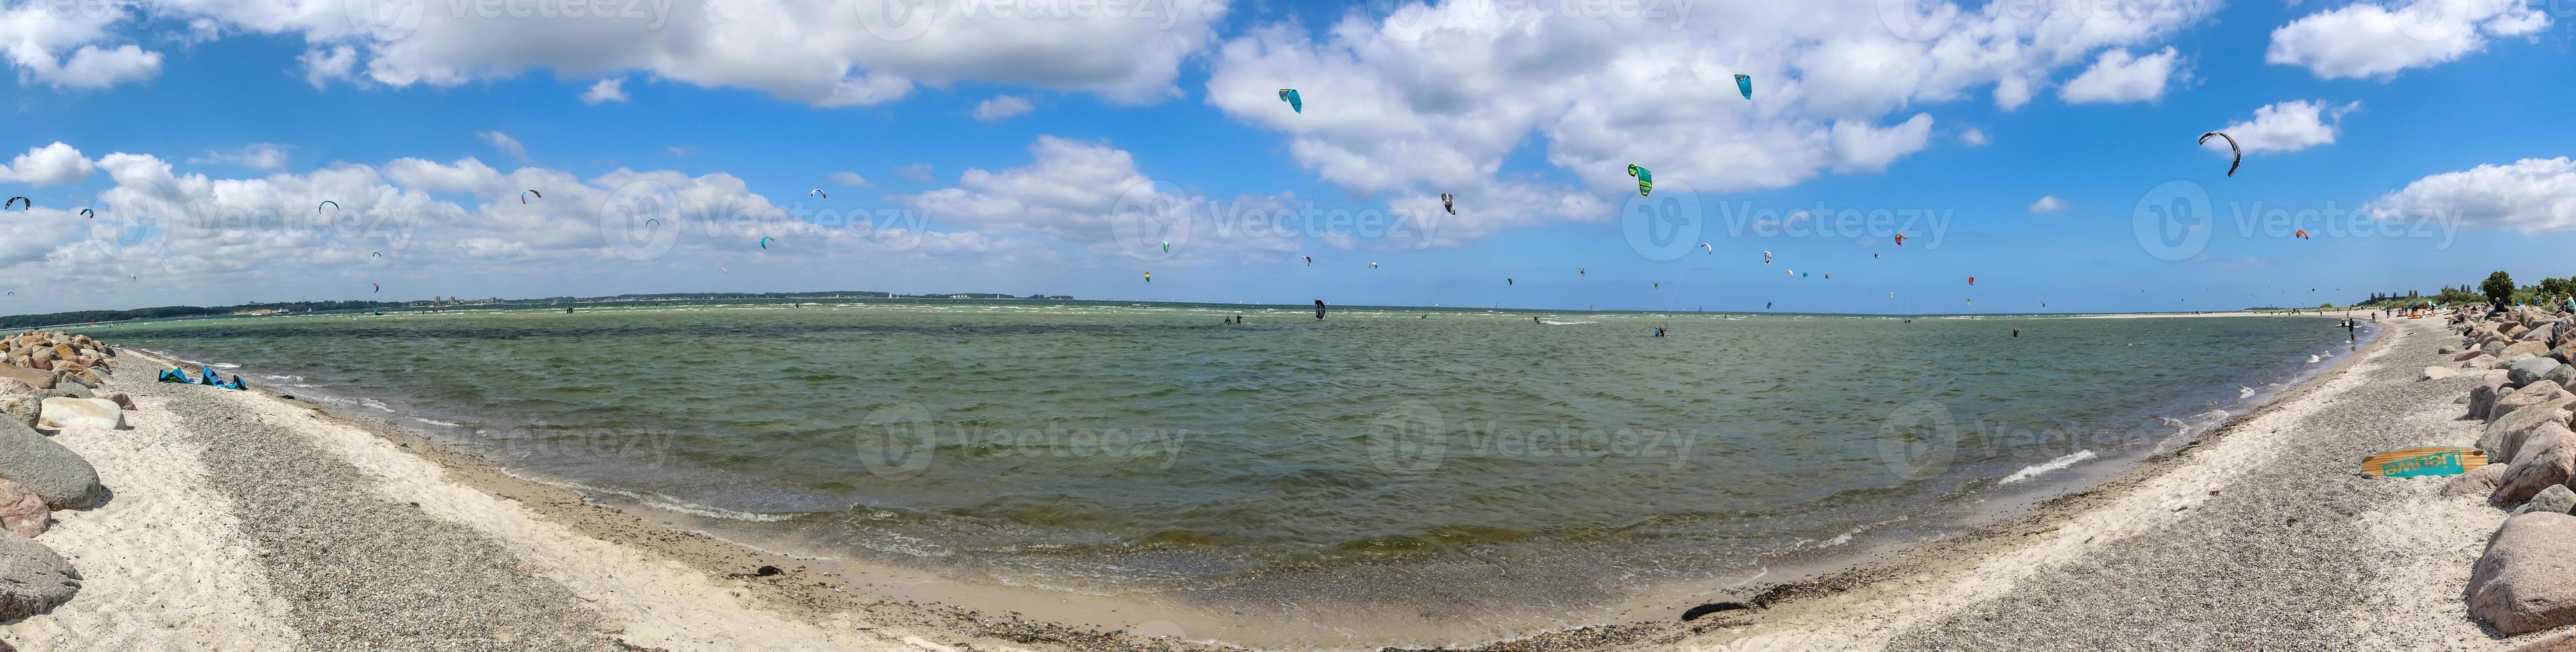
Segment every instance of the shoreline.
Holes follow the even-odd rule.
[[[1177,630],[1203,642],[1225,639],[1223,624],[1184,617],[1143,620],[1123,615],[1169,606],[1105,598],[1083,610],[1089,623],[1037,622],[986,617],[976,610],[1015,615],[1039,609],[1010,608],[1064,596],[1050,591],[971,586],[956,582],[931,590],[909,592],[932,605],[903,607],[912,613],[888,615],[867,609],[867,601],[829,586],[846,581],[874,581],[889,585],[928,585],[937,579],[849,561],[795,557],[712,536],[680,518],[661,518],[606,506],[575,489],[516,475],[473,453],[458,450],[392,421],[401,413],[389,413],[381,423],[353,414],[337,414],[303,402],[242,395],[238,398],[313,412],[339,428],[361,432],[439,467],[445,479],[495,497],[515,502],[586,537],[642,546],[713,576],[734,575],[765,564],[791,570],[779,577],[753,579],[767,587],[766,600],[799,617],[815,618],[852,610],[867,613],[870,619],[908,621],[932,631],[990,631],[1000,622],[1011,631],[1010,641],[1085,649],[1098,645],[1179,644],[1171,639],[1145,639],[1106,632],[1123,628],[1149,634]],[[1765,603],[1854,577],[1888,575],[1876,559],[1983,537],[1985,532],[2012,528],[2027,517],[2007,516],[1945,535],[1932,544],[1892,542],[1872,547],[1855,544],[1851,552],[1826,555],[1827,561],[1771,569],[1776,578],[1810,570],[1821,576],[1764,589]],[[1533,645],[1589,648],[1663,637],[1683,626],[1675,617],[1689,605],[1670,607],[1646,603],[1672,599],[1667,592],[1623,610],[1632,620],[1537,631],[1466,647],[1529,649]],[[2313,374],[2226,425],[2265,411],[2350,364],[2357,353],[2343,355],[2331,369]],[[2067,495],[2025,502],[2047,506],[2100,491],[2106,484],[2089,482]],[[2197,434],[2204,440],[2226,429],[2224,424]],[[1721,599],[1731,594],[1723,590],[1695,592]],[[2109,482],[2119,482],[2138,473],[2134,468]]]
[[[2210,549],[2211,540],[2236,535],[2230,528],[2266,526],[2232,521],[2194,529],[2195,512],[2233,517],[2233,509],[2212,509],[2214,503],[2250,499],[2261,505],[2286,498],[2253,477],[2278,471],[2322,477],[2331,483],[2356,474],[2340,468],[2286,467],[2254,461],[2297,453],[2307,433],[2287,434],[2312,419],[2335,419],[2371,383],[2438,394],[2439,402],[2419,401],[2396,417],[2424,430],[2450,434],[2421,441],[2451,440],[2474,429],[2457,423],[2450,385],[2414,387],[2417,371],[2408,361],[2427,356],[2442,319],[2385,322],[2378,338],[2326,371],[2184,446],[2090,489],[2055,498],[2016,518],[1828,575],[1770,587],[1743,600],[1743,608],[1713,613],[1659,640],[1664,646],[1727,650],[1896,650],[2105,649],[2066,638],[2079,633],[2128,641],[2164,640],[2186,649],[2417,649],[2427,643],[2411,636],[2433,630],[2451,638],[2439,649],[2499,649],[2458,611],[2458,586],[2373,583],[2324,611],[2329,619],[2360,624],[2360,645],[2333,642],[2322,632],[2270,625],[2271,638],[2218,643],[2231,628],[2193,622],[2179,628],[2200,635],[2176,640],[2140,632],[2185,621],[2142,622],[2133,611],[2155,606],[2146,589],[2196,596],[2174,602],[2208,602],[2264,618],[2283,615],[2281,587],[2236,585],[2213,580],[2226,566],[2277,563],[2269,559],[2235,559]],[[2451,523],[2435,551],[2375,550],[2420,567],[2430,555],[2474,553],[2490,524],[2472,519]],[[2368,479],[2353,492],[2377,501],[2458,502],[2430,497],[2448,478]],[[2142,545],[2178,550],[2207,562],[2180,566],[2124,556],[2112,548]],[[2278,549],[2331,543],[2321,532],[2295,531],[2267,542]],[[2350,515],[2328,510],[2313,521],[2392,519],[2391,512],[2360,510]],[[2097,565],[2136,575],[2123,584],[2083,568]],[[2454,584],[2467,579],[2464,561],[2443,578]],[[2391,602],[2418,608],[2410,613],[2377,608]]]

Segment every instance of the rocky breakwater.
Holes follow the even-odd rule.
[[[76,428],[121,429],[124,425],[123,413],[132,403],[121,394],[100,392],[116,365],[116,350],[86,336],[55,332],[26,332],[0,338],[0,621],[16,620],[42,612],[68,601],[80,588],[79,574],[65,559],[37,540],[48,529],[53,511],[91,509],[109,498],[94,468],[78,454],[53,440],[50,435]]]
[[[2501,635],[2516,635],[2576,624],[2576,548],[2563,544],[2576,536],[2576,493],[2569,485],[2576,472],[2576,372],[2576,314],[2552,312],[2532,307],[2470,310],[2455,315],[2450,328],[2459,338],[2437,351],[2450,356],[2451,364],[2425,368],[2423,379],[2436,380],[2465,375],[2474,379],[2465,398],[2466,418],[2481,425],[2473,445],[2488,454],[2489,465],[2450,479],[2441,491],[2447,495],[2484,496],[2490,505],[2512,511],[2473,567],[2466,597],[2469,613]]]

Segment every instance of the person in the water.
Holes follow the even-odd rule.
[[[2017,329],[2012,329],[2012,337],[2018,338],[2020,331]]]
[[[1654,337],[1666,337],[1666,328],[1659,326],[1654,328]]]

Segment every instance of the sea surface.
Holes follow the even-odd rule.
[[[257,390],[298,395],[346,413],[383,418],[479,453],[526,477],[580,488],[607,503],[688,514],[724,536],[777,550],[915,569],[953,581],[1290,619],[1345,640],[1406,641],[1369,632],[1407,618],[1440,624],[1415,643],[1458,642],[1603,620],[1659,592],[1699,593],[1772,580],[1770,568],[1868,543],[1931,540],[2004,504],[2098,480],[2249,408],[2349,351],[2344,331],[2314,318],[2079,318],[1590,313],[1350,308],[1317,322],[1309,308],[1082,302],[852,301],[817,303],[690,303],[602,307],[216,318],[78,328],[104,340],[243,373]]]

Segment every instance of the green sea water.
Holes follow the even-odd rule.
[[[1220,607],[1308,600],[1438,600],[1438,610],[1543,609],[1612,603],[1646,586],[1716,582],[1873,536],[1923,537],[1996,495],[2094,478],[2183,439],[2326,365],[2347,347],[2343,330],[2310,318],[1953,318],[1340,309],[1319,323],[1306,308],[1027,302],[880,301],[818,304],[709,304],[225,318],[76,328],[116,344],[229,367],[263,391],[297,394],[344,412],[383,417],[488,456],[518,472],[623,501],[720,519],[732,534],[814,553],[919,567],[958,579],[1104,595],[1153,595]]]

